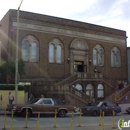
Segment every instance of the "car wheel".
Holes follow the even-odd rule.
[[[92,114],[93,116],[97,116],[98,115],[97,111],[93,111]]]
[[[66,110],[61,110],[58,112],[58,116],[63,117],[67,116],[66,115]]]
[[[28,109],[28,111],[25,109],[23,109],[22,112],[22,116],[25,117],[26,117],[26,111],[27,113],[27,117],[30,117],[32,113],[30,109]]]

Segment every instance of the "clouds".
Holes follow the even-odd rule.
[[[78,20],[90,23],[94,24],[108,27],[113,28],[115,28],[121,30],[127,31],[127,35],[128,37],[127,41],[127,45],[130,46],[130,37],[129,39],[130,33],[130,25],[129,27],[130,21],[130,7],[129,9],[130,1],[128,0],[99,0],[97,1],[96,1],[83,12],[75,14],[73,14],[72,18]]]
[[[130,25],[129,27],[130,19],[130,10],[129,6],[130,4],[130,0],[64,0],[66,1],[60,0],[23,0],[22,7],[21,5],[21,10],[37,13],[49,15],[59,17],[70,19],[74,20],[81,21],[98,25],[105,26],[112,28],[114,28],[127,31],[127,36],[129,37],[130,35]],[[0,6],[0,19],[3,17],[6,12],[10,9],[17,9],[21,1],[22,0],[11,0],[13,1],[8,0],[4,0]],[[128,37],[128,46],[130,46],[130,41]]]

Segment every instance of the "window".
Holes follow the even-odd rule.
[[[102,84],[99,84],[97,90],[98,90],[97,93],[97,97],[99,98],[103,98],[104,96],[104,88]]]
[[[81,91],[82,91],[82,85],[80,84],[76,84],[75,88]]]
[[[94,92],[92,84],[88,84],[86,87],[86,95],[93,97],[94,97]]]
[[[120,52],[118,48],[117,47],[113,47],[113,49],[111,51],[111,67],[120,67],[121,63],[121,61],[120,58],[121,60],[120,56]]]
[[[93,52],[93,65],[97,65],[97,51],[94,47]]]
[[[57,45],[56,52],[56,61],[57,63],[61,63],[62,59],[62,49],[61,45]]]
[[[50,41],[49,46],[49,62],[52,63],[62,63],[63,61],[63,45],[60,40],[56,39],[54,39]]]
[[[22,59],[25,61],[34,62],[38,62],[39,60],[39,55],[38,57],[39,53],[39,50],[38,43],[37,39],[33,36],[31,35],[29,35],[25,37],[22,42]]]
[[[103,66],[104,64],[104,52],[103,48],[99,45],[97,44],[93,49],[93,65],[96,66]]]
[[[52,101],[48,99],[44,99],[46,100],[43,100],[43,104],[48,105],[52,105]]]
[[[29,42],[26,40],[25,39],[22,43],[22,58],[24,61],[28,61],[29,59],[29,55],[28,57],[29,53]]]
[[[54,62],[54,46],[55,45],[51,44],[49,46],[49,62]]]
[[[30,56],[30,60],[35,62],[37,58],[37,43],[35,42],[33,42],[30,47],[30,54],[31,52]]]

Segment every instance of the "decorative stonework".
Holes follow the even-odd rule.
[[[125,39],[122,39],[105,36],[99,35],[94,34],[86,33],[75,31],[64,29],[53,27],[46,26],[34,25],[36,24],[22,23],[23,22],[19,23],[19,29],[26,30],[30,30],[39,32],[52,33],[63,35],[77,37],[77,36],[81,38],[93,39],[94,41],[94,39],[100,41],[106,41],[115,43],[120,44],[124,43],[123,44],[126,42]],[[13,22],[13,27],[17,27],[17,22]]]
[[[88,46],[86,42],[84,40],[78,39],[74,39],[76,40],[73,40],[70,46],[71,49],[78,50],[84,50],[82,51],[88,50]]]

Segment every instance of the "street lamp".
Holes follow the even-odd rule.
[[[16,53],[15,66],[15,102],[17,105],[18,93],[18,49],[19,35],[19,11],[22,4],[23,0],[21,0],[21,2],[18,8],[17,13],[17,29],[16,42]]]

